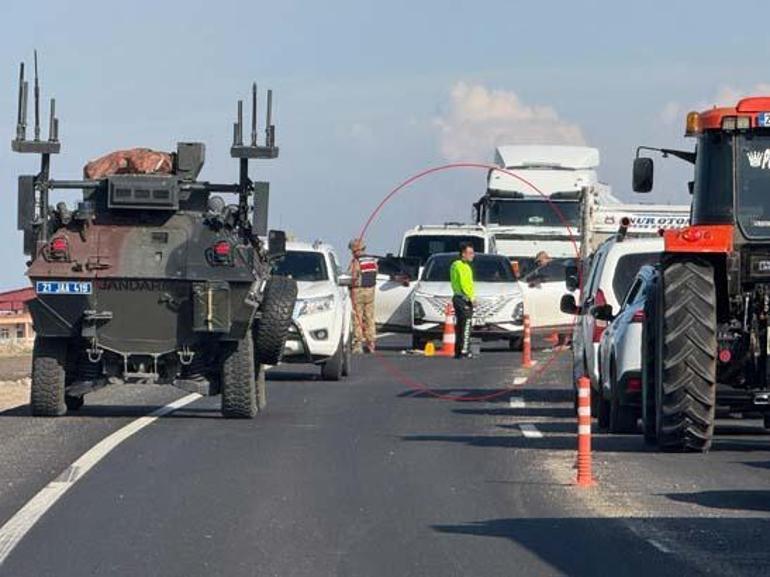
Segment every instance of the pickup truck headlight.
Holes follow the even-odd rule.
[[[514,322],[519,323],[523,322],[524,312],[524,305],[523,301],[517,303],[514,308],[513,314],[513,318]]]
[[[297,299],[294,311],[294,318],[298,318],[302,316],[324,312],[332,310],[334,305],[334,295],[327,295],[325,296],[302,299]]]
[[[425,312],[423,307],[420,302],[415,300],[413,304],[413,315],[415,321],[422,321],[425,317]]]

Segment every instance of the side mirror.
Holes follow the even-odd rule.
[[[18,198],[17,229],[24,232],[23,236],[24,254],[32,256],[35,252],[36,235],[31,223],[35,220],[35,177],[31,175],[23,175],[18,177]]]
[[[561,297],[560,304],[560,308],[561,312],[571,315],[581,315],[582,313],[580,309],[577,305],[574,296],[570,294],[566,294]]]
[[[520,264],[518,260],[512,260],[511,263],[511,267],[513,274],[516,279],[520,279]]]
[[[579,287],[579,270],[577,264],[572,263],[565,266],[565,282],[567,290],[572,291],[570,292],[577,290]]]
[[[599,305],[592,307],[591,312],[592,315],[595,319],[605,321],[613,321],[612,305],[606,304],[604,305]]]
[[[268,256],[272,261],[283,257],[286,253],[286,235],[285,231],[277,230],[270,230],[268,233]]]
[[[638,157],[634,159],[633,168],[632,188],[635,192],[642,193],[647,193],[651,191],[653,186],[653,182],[654,166],[652,158],[646,157]]]
[[[344,287],[348,287],[352,286],[352,276],[347,274],[341,274],[343,275],[339,275],[337,282],[338,286]]]

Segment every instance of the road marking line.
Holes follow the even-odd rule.
[[[513,381],[513,385],[516,386],[524,384],[527,380],[527,377],[515,377]]]
[[[104,438],[76,460],[55,479],[50,482],[33,497],[0,528],[0,567],[20,541],[40,519],[58,500],[67,491],[94,466],[121,443],[158,419],[200,398],[200,394],[192,393],[157,409],[147,415],[138,418]]]
[[[525,402],[523,398],[521,397],[513,397],[509,398],[509,407],[518,409],[525,408]]]
[[[520,423],[519,427],[524,437],[529,438],[543,438],[543,433],[538,430],[534,424],[526,423]]]
[[[669,554],[673,552],[667,547],[658,541],[653,539],[647,539],[647,542],[655,548],[660,551],[664,553]]]

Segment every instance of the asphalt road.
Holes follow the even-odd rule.
[[[204,398],[152,424],[121,444],[68,491],[20,542],[0,568],[1,576],[157,575],[162,576],[323,576],[700,575],[757,575],[770,573],[770,438],[756,421],[722,422],[713,451],[707,455],[663,455],[646,450],[639,436],[594,436],[596,488],[582,490],[572,485],[575,441],[566,354],[546,364],[547,351],[536,354],[541,362],[524,385],[516,354],[491,349],[475,360],[424,359],[385,350],[380,358],[358,357],[355,377],[339,383],[319,382],[314,369],[300,366],[275,369],[269,376],[269,410],[254,421],[225,421],[218,416],[218,398]],[[88,404],[78,416],[49,420],[31,419],[22,408],[0,416],[0,525],[95,442],[155,407],[185,394],[169,388],[132,387],[105,389],[87,399]]]

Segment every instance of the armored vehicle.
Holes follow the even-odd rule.
[[[55,103],[51,98],[48,140],[41,139],[37,62],[35,58],[34,109],[34,135],[27,139],[27,103],[29,89],[21,63],[17,131],[11,150],[40,155],[40,173],[18,177],[18,228],[23,231],[29,276],[38,296],[29,304],[35,330],[30,404],[34,415],[56,416],[81,407],[85,394],[105,385],[135,382],[169,384],[210,394],[221,393],[224,417],[253,418],[266,404],[264,365],[278,363],[286,338],[297,291],[294,280],[270,276],[271,262],[285,251],[285,233],[267,230],[268,183],[253,182],[249,176],[249,160],[277,158],[279,152],[271,117],[272,93],[268,91],[264,143],[257,142],[257,85],[252,86],[250,143],[243,144],[243,102],[239,101],[230,155],[239,162],[239,179],[236,183],[218,184],[197,179],[204,163],[204,144],[183,141],[172,154],[140,150],[118,153],[88,166],[84,180],[55,180],[50,177],[50,158],[60,151]],[[74,207],[62,201],[50,207],[49,192],[59,189],[82,189],[82,197]],[[232,204],[219,195],[230,195]]]

